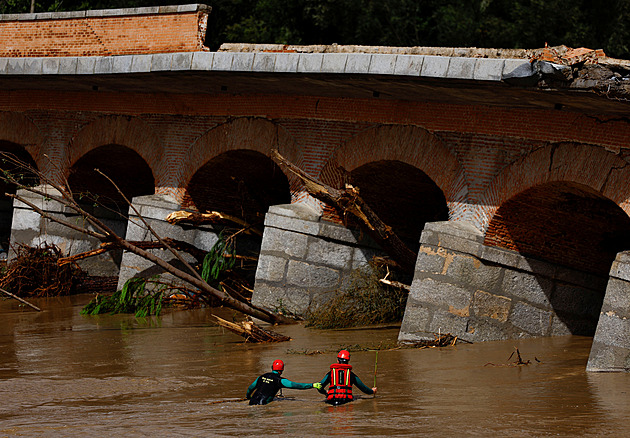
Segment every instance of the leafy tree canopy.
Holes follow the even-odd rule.
[[[322,0],[213,0],[207,42],[213,50],[226,42],[305,44],[341,44],[403,46],[429,46],[519,48],[541,48],[544,44],[603,49],[608,56],[630,59],[630,2],[626,0],[610,0],[605,5],[587,0]],[[37,0],[34,8],[38,12],[139,7],[192,3],[184,0]],[[0,13],[20,13],[29,12],[31,0],[0,0]]]

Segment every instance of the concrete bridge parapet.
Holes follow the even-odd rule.
[[[332,292],[346,285],[352,270],[368,262],[374,254],[379,253],[378,246],[368,237],[352,231],[342,226],[320,220],[320,215],[308,206],[300,204],[270,206],[265,219],[265,228],[256,276],[254,294],[251,303],[266,308],[303,316],[313,307],[325,301]]]
[[[483,236],[474,226],[466,222],[428,222],[421,236],[421,244],[414,277],[398,341],[407,342],[434,338],[435,333],[449,333],[472,342],[542,336],[556,336],[574,334],[592,334],[595,329],[607,279],[561,266],[525,257],[514,251],[483,245]]]

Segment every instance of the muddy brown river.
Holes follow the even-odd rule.
[[[388,345],[396,341],[397,328],[330,331],[312,330],[299,325],[278,328],[294,340],[274,345],[243,344],[240,338],[212,324],[209,310],[170,311],[158,319],[140,321],[131,316],[86,317],[78,313],[89,297],[80,295],[75,297],[32,301],[44,310],[40,313],[20,306],[14,301],[0,300],[0,437],[173,436],[254,436],[277,435],[300,436],[479,436],[532,437],[557,436],[630,436],[630,376],[626,374],[592,374],[584,372],[592,339],[584,337],[568,337],[458,345],[440,349],[379,351],[376,377],[379,390],[376,398],[366,395],[345,406],[329,407],[315,390],[284,390],[283,397],[266,406],[249,406],[244,402],[233,402],[244,396],[247,387],[258,375],[269,370],[273,359],[281,359],[287,364],[283,376],[299,382],[319,382],[341,347]],[[352,353],[353,370],[369,386],[374,385],[375,351],[357,351]],[[509,366],[508,358],[516,346],[530,366]],[[230,311],[222,311],[222,317],[232,318]]]

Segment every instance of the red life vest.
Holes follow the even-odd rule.
[[[340,364],[339,363],[330,365],[330,379],[331,379],[327,394],[327,400],[340,399],[353,400],[352,391],[351,372],[352,366],[348,364]]]

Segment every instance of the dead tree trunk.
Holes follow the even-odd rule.
[[[314,197],[336,208],[344,217],[350,214],[358,220],[360,224],[400,266],[407,273],[413,273],[417,254],[410,250],[394,232],[390,226],[386,225],[359,195],[358,191],[354,187],[347,185],[344,191],[326,185],[308,175],[298,167],[284,158],[277,150],[272,150],[272,159],[281,166],[294,174],[301,179],[307,191]]]

